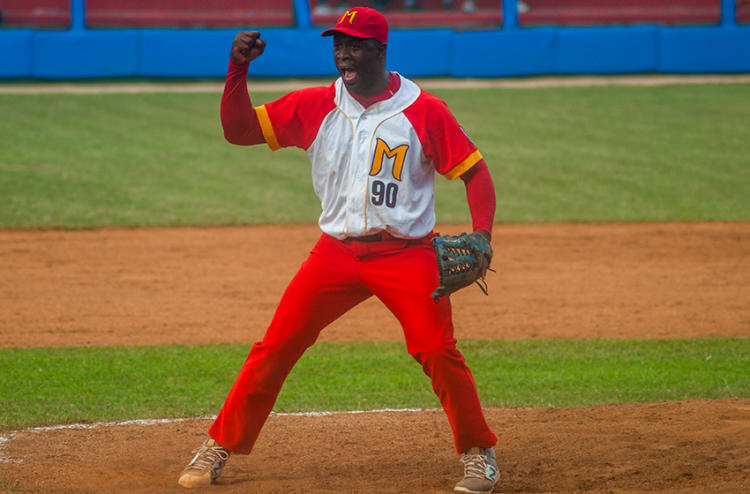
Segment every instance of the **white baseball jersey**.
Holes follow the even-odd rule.
[[[400,86],[394,96],[365,108],[349,94],[340,78],[328,87],[315,87],[292,92],[275,101],[255,108],[266,140],[272,150],[292,146],[305,149],[312,166],[312,183],[323,209],[318,222],[322,231],[339,239],[385,231],[399,238],[420,238],[430,233],[435,225],[434,198],[433,192],[435,171],[451,179],[458,177],[483,158],[476,147],[462,130],[445,104],[435,96],[423,91],[412,81],[402,77]]]

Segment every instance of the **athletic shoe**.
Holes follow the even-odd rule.
[[[492,492],[499,479],[499,471],[497,465],[495,452],[493,448],[485,448],[473,447],[460,457],[460,461],[464,464],[464,478],[455,486],[454,491],[459,493],[480,494],[486,494]]]
[[[193,451],[195,455],[183,471],[178,481],[179,485],[189,488],[207,486],[211,484],[215,479],[219,477],[231,452],[221,446],[212,439],[206,439],[199,448]]]

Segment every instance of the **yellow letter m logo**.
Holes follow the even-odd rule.
[[[384,157],[390,159],[394,159],[392,173],[394,178],[400,181],[406,155],[408,149],[408,145],[401,145],[392,150],[388,146],[386,142],[379,138],[377,138],[377,142],[372,164],[370,174],[372,176],[378,175],[382,169]]]
[[[348,19],[350,26],[353,22],[354,18],[357,13],[357,11],[352,12],[348,10],[341,16],[341,17],[338,22],[339,25],[344,23]]]

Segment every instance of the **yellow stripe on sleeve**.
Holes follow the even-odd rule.
[[[447,173],[444,175],[447,179],[452,180],[459,177],[467,171],[477,163],[483,158],[479,150],[477,150],[471,154],[464,160],[453,168]]]
[[[265,105],[254,108],[259,121],[263,135],[270,149],[273,151],[277,150],[281,148],[275,134]]]

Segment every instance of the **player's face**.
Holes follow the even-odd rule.
[[[386,89],[388,85],[388,78],[385,69],[385,56],[386,46],[373,39],[362,39],[338,33],[334,37],[334,60],[337,68],[342,77],[344,83],[349,91],[356,94],[366,96],[374,96]]]

